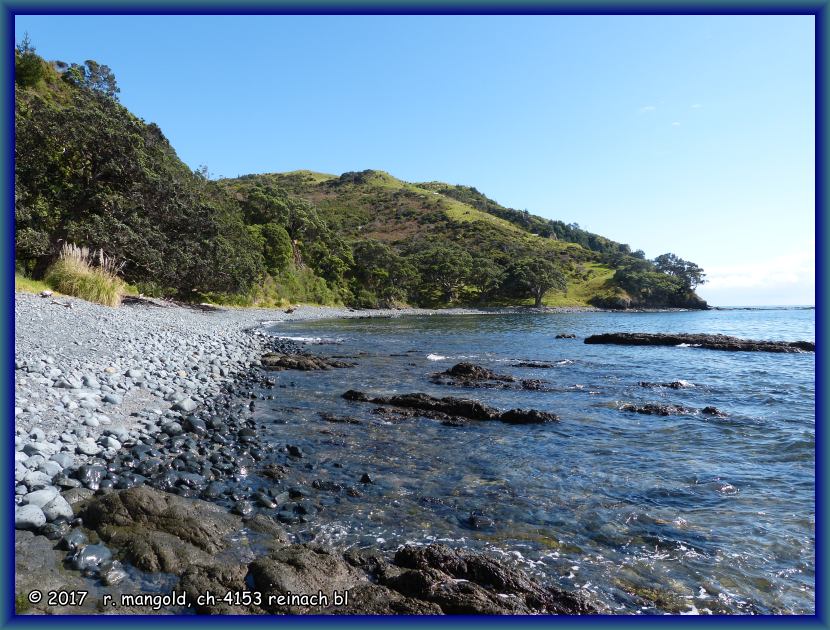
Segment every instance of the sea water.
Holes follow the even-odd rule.
[[[276,324],[271,334],[307,340],[309,352],[348,357],[356,367],[319,372],[279,372],[274,398],[258,408],[257,416],[272,441],[300,445],[307,454],[305,477],[359,487],[363,497],[331,496],[313,524],[293,526],[296,536],[347,547],[393,550],[402,544],[435,542],[495,554],[564,589],[581,591],[611,613],[814,613],[815,597],[815,355],[717,351],[688,347],[644,347],[583,344],[585,335],[617,331],[722,333],[752,339],[815,340],[814,309],[728,309],[669,313],[575,313],[406,316],[394,319],[360,319]],[[414,418],[392,423],[372,413],[374,405],[344,401],[340,395],[350,388],[377,395],[414,392],[474,398],[499,409],[531,408],[555,412],[559,423],[515,426],[497,422],[473,422],[463,427],[446,426],[435,420]],[[547,381],[547,391],[456,388],[431,383],[430,376],[463,361],[474,362],[500,373]],[[670,416],[643,415],[619,410],[624,403],[653,403],[721,409],[725,418],[693,412]],[[320,418],[319,411],[357,418],[361,424],[333,424]],[[550,361],[551,369],[515,368],[517,361]],[[684,388],[642,387],[640,382],[686,382]],[[470,514],[485,516],[484,526],[472,527]],[[359,484],[362,473],[370,474],[374,484]],[[577,339],[555,339],[565,332]]]

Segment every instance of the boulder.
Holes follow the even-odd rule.
[[[25,505],[15,509],[15,529],[32,530],[37,530],[45,524],[47,519],[41,508],[36,505]]]

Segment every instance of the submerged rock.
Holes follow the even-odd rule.
[[[583,342],[587,344],[606,344],[648,346],[672,346],[685,345],[709,349],[731,351],[759,351],[781,353],[815,352],[815,342],[797,341],[793,342],[781,341],[751,340],[717,334],[676,334],[654,333],[605,333],[587,337]]]
[[[327,370],[333,368],[341,368],[354,367],[354,363],[321,357],[308,354],[296,354],[268,353],[261,358],[261,362],[262,366],[270,370],[280,371],[281,370],[299,370],[303,371],[322,370]]]
[[[356,418],[349,416],[338,416],[334,414],[327,412],[319,412],[318,414],[321,419],[327,422],[333,423],[344,424],[349,424],[358,425],[362,424],[362,421]]]
[[[637,405],[630,403],[625,403],[618,408],[623,411],[649,415],[656,415],[663,416],[687,414],[694,413],[695,409],[681,406],[666,404],[654,404],[650,403],[642,405]]]
[[[656,382],[640,381],[638,386],[646,388],[660,388],[681,389],[694,387],[694,385],[688,382],[681,380],[668,382]]]
[[[667,416],[672,415],[685,415],[698,413],[722,418],[727,416],[727,414],[713,406],[707,406],[701,409],[692,408],[678,405],[649,403],[641,405],[628,403],[618,406],[619,410],[623,411],[649,415]]]
[[[532,361],[520,361],[511,365],[514,367],[525,368],[538,369],[551,369],[557,366],[555,364],[550,362]]]

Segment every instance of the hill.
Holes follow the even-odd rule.
[[[118,102],[116,78],[108,67],[89,60],[80,65],[44,61],[27,42],[17,48],[15,103],[16,160],[15,181],[16,258],[17,271],[41,280],[63,241],[103,250],[123,262],[123,277],[146,294],[238,304],[341,303],[362,307],[413,304],[429,306],[526,304],[531,305],[630,307],[706,307],[692,291],[703,275],[698,267],[669,254],[650,262],[627,246],[571,225],[501,206],[474,188],[434,182],[409,184],[377,169],[333,175],[308,171],[251,175],[211,182],[205,170],[193,172],[180,160],[159,127],[134,116]]]
[[[371,243],[375,256],[397,256],[412,263],[419,280],[409,299],[421,304],[480,303],[495,305],[535,303],[534,288],[541,294],[541,304],[550,306],[657,307],[704,307],[682,274],[666,273],[630,247],[570,225],[502,206],[471,187],[451,185],[439,182],[408,183],[377,169],[333,175],[309,171],[252,175],[219,181],[246,208],[271,196],[283,194],[306,201],[337,237],[359,247],[363,255]],[[521,264],[533,260],[551,261],[561,277],[547,280],[548,286],[532,287],[533,273]],[[384,299],[383,288],[363,284],[354,288]],[[266,220],[261,214],[257,219],[249,211],[245,220]],[[360,267],[361,261],[354,258],[350,264]],[[441,271],[433,261],[440,261],[445,268]],[[401,277],[397,277],[393,286],[400,287]],[[459,274],[447,273],[455,266]],[[363,295],[375,305],[372,295]]]

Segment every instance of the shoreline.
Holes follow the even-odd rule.
[[[30,520],[40,510],[36,518],[16,529],[17,593],[48,583],[56,590],[91,588],[79,571],[64,569],[66,551],[55,551],[55,540],[62,541],[82,506],[140,488],[158,489],[157,479],[139,481],[124,465],[125,455],[136,444],[159,450],[172,462],[176,451],[167,446],[193,442],[192,451],[213,440],[230,436],[230,444],[243,450],[226,453],[225,464],[237,463],[252,454],[245,448],[257,426],[250,415],[255,401],[246,399],[248,388],[259,387],[264,373],[259,369],[261,354],[276,347],[290,353],[298,347],[289,339],[265,333],[265,326],[288,322],[417,316],[597,312],[602,309],[532,309],[521,307],[490,309],[379,309],[366,310],[298,305],[290,314],[278,309],[211,309],[138,303],[114,309],[71,298],[47,299],[34,294],[15,293],[15,474],[16,520],[25,502]],[[280,502],[276,496],[246,497],[222,508],[220,520],[235,519],[233,527],[248,527],[258,507]],[[179,476],[171,480],[163,496],[197,501],[176,505],[176,510],[203,510],[200,491],[192,495]],[[275,518],[265,523],[268,534],[281,538],[285,533]],[[420,600],[399,610],[434,612]],[[393,559],[378,556],[390,572],[402,569]],[[312,563],[308,545],[302,545],[293,550]],[[383,592],[384,611],[398,595]],[[330,561],[343,569],[343,559],[328,552]],[[558,593],[556,607],[571,595]],[[370,565],[356,561],[358,574]],[[198,476],[198,467],[179,472]],[[158,496],[152,495],[144,500],[158,502]]]
[[[521,571],[488,556],[435,545],[402,549],[392,557],[378,552],[345,552],[291,538],[282,526],[285,508],[314,519],[317,510],[301,497],[274,513],[277,504],[293,495],[272,490],[235,497],[238,471],[287,448],[257,441],[250,387],[269,386],[259,360],[264,351],[297,352],[297,344],[262,332],[265,326],[278,322],[417,315],[484,314],[472,309],[435,310],[423,309],[355,311],[323,307],[299,307],[290,313],[265,309],[237,311],[134,305],[113,309],[70,298],[54,299],[15,293],[15,582],[18,613],[96,613],[99,609],[29,605],[25,595],[33,590],[88,590],[96,601],[109,592],[171,593],[158,582],[176,585],[192,593],[249,590],[245,575],[259,570],[258,589],[274,591],[272,578],[303,564],[313,583],[285,583],[275,591],[314,592],[352,584],[363,600],[348,612],[362,614],[440,614],[445,611],[478,614],[591,614],[596,609],[579,595],[538,583]],[[194,606],[191,598],[188,608],[197,612],[263,614],[320,612],[301,608]],[[227,554],[247,557],[230,582],[221,575]],[[168,605],[152,611],[115,606],[107,613],[180,613],[183,609]],[[486,580],[516,585],[508,602]],[[478,574],[458,573],[464,565],[477,566],[491,576],[480,584]],[[224,498],[211,489],[225,479],[231,484]],[[211,462],[225,471],[217,479],[206,457],[212,447]],[[212,528],[223,535],[220,543],[204,533]],[[171,512],[185,524],[171,529]],[[432,595],[436,589],[450,592],[437,602]],[[134,522],[122,520],[138,504]],[[295,466],[288,447],[285,465]],[[181,460],[182,448],[191,453],[190,460]]]

